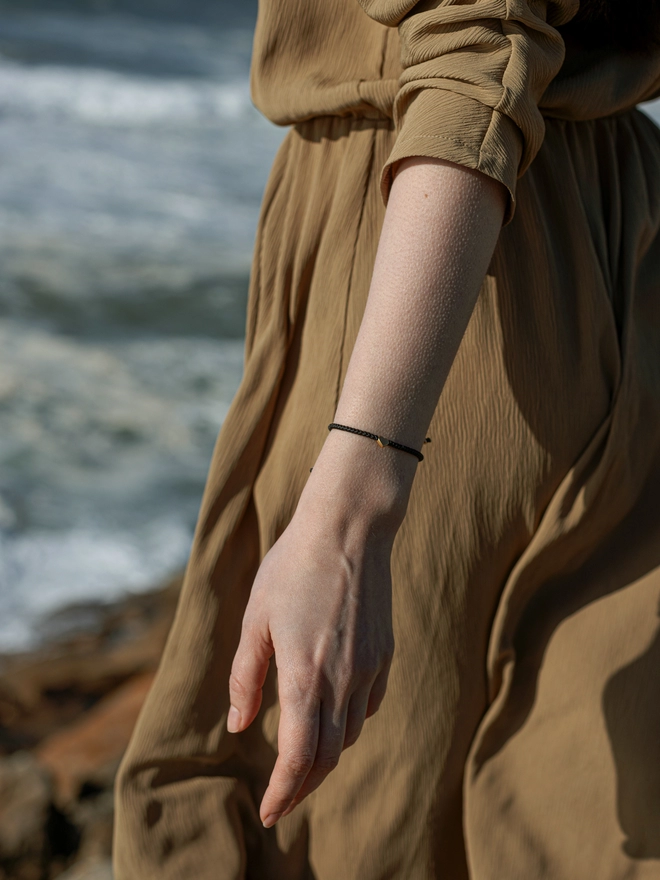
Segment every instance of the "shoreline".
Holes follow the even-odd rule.
[[[114,778],[138,714],[153,679],[174,614],[183,575],[178,575],[152,591],[132,595],[109,603],[86,602],[62,608],[46,621],[47,640],[34,650],[0,655],[0,880],[111,880],[111,851]]]

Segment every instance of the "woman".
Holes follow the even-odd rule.
[[[119,775],[116,880],[184,877],[335,880],[650,877],[660,872],[658,602],[660,589],[660,132],[634,106],[660,92],[657,4],[564,0],[343,0],[266,0],[260,10],[253,57],[253,97],[272,121],[293,126],[276,159],[264,199],[251,280],[244,379],[218,440],[176,620],[154,685]]]

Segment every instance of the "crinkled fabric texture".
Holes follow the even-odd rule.
[[[296,125],[279,151],[266,193],[254,261],[249,308],[245,376],[218,439],[177,617],[158,674],[124,761],[117,788],[116,879],[121,880],[310,880],[565,880],[656,876],[660,855],[657,743],[660,739],[660,506],[660,132],[639,112],[577,124],[552,119],[537,158],[519,184],[518,212],[503,232],[468,329],[430,427],[433,440],[418,471],[408,513],[392,554],[396,654],[385,703],[322,787],[269,832],[258,821],[258,806],[275,759],[278,708],[274,678],[269,679],[259,719],[243,735],[227,735],[228,677],[249,592],[260,559],[285,528],[327,432],[365,304],[384,210],[379,189],[380,170],[396,137],[390,121],[328,117]]]
[[[516,179],[528,167],[542,143],[545,128],[538,104],[547,87],[559,71],[564,59],[564,42],[548,19],[559,24],[570,19],[578,9],[578,0],[529,0],[475,0],[471,3],[420,2],[397,0],[359,0],[366,12],[382,24],[398,27],[402,71],[393,105],[393,116],[400,133],[384,170],[383,187],[385,198],[390,187],[393,164],[402,158],[420,154],[449,160],[472,167],[504,183],[513,198]]]
[[[420,155],[449,160],[480,171],[503,183],[511,194],[505,222],[509,222],[515,210],[516,183],[539,150],[545,131],[544,116],[576,120],[596,118],[623,112],[660,92],[660,53],[605,52],[564,45],[560,29],[578,13],[579,0],[421,0],[339,0],[333,3],[311,0],[262,0],[254,46],[252,90],[255,103],[271,121],[286,125],[321,115],[384,115],[394,120],[398,136],[382,168],[382,196],[387,201],[394,163],[407,156]]]
[[[434,16],[450,4],[420,3],[396,27],[373,21],[355,1],[271,0],[261,6],[253,72],[255,95],[275,116],[302,113],[278,152],[265,193],[251,275],[244,378],[217,441],[176,619],[155,681],[118,776],[115,880],[503,880],[651,880],[660,876],[659,764],[660,713],[660,131],[632,105],[658,88],[659,58],[569,57],[539,100],[546,129],[533,161],[516,185],[517,211],[503,231],[468,328],[429,429],[434,442],[426,449],[392,559],[396,651],[386,699],[326,782],[291,815],[266,832],[259,822],[258,806],[275,760],[278,707],[274,672],[257,721],[242,735],[227,735],[228,677],[254,575],[264,554],[285,528],[327,433],[365,306],[383,215],[381,176],[414,116],[410,111],[438,98],[453,110],[438,117],[436,134],[452,133],[475,159],[482,115],[494,115],[479,89],[468,95],[453,87],[417,89],[397,123],[391,118],[402,75],[399,31],[428,10]],[[501,131],[514,132],[503,166],[520,162],[530,135],[518,126],[522,118],[535,125],[536,82]],[[552,46],[552,9],[539,2],[528,7]],[[393,26],[410,5],[373,2],[388,14]],[[410,140],[423,152],[425,121],[419,116]],[[462,15],[482,2],[451,4]],[[486,40],[483,63],[498,54]]]

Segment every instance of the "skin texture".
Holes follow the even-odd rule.
[[[394,648],[392,629],[390,559],[394,538],[404,518],[417,464],[415,457],[392,449],[379,449],[372,440],[332,430],[322,448],[289,526],[264,558],[254,582],[231,675],[228,729],[233,733],[247,728],[257,714],[269,662],[275,656],[281,713],[278,735],[278,758],[260,808],[261,819],[268,828],[318,786],[337,763],[343,749],[356,742],[365,719],[376,712],[384,696]],[[428,426],[472,311],[499,234],[507,198],[503,186],[480,173],[440,160],[415,157],[400,161],[391,191],[365,312],[333,421],[358,427],[421,449]]]

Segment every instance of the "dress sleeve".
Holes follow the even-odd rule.
[[[571,19],[579,8],[578,0],[387,0],[358,0],[368,16],[385,25],[399,28],[403,71],[394,105],[394,116],[398,135],[383,171],[381,184],[384,201],[388,199],[394,162],[410,156],[427,156],[448,160],[483,172],[504,184],[511,193],[505,223],[511,219],[514,210],[516,181],[532,161],[543,141],[545,125],[538,106],[542,94],[559,70],[564,59],[564,42],[556,27]]]

